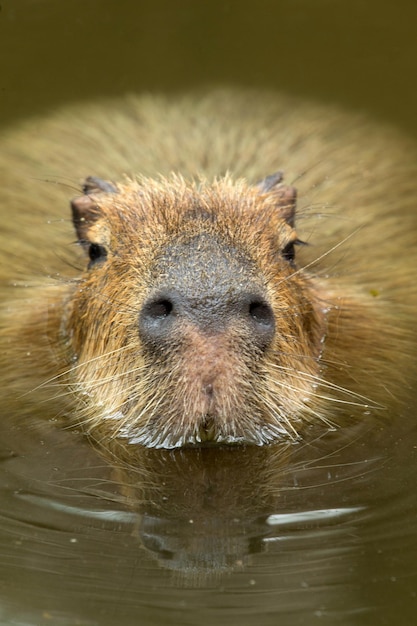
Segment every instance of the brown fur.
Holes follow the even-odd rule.
[[[5,309],[2,319],[2,352],[9,393],[7,407],[10,412],[34,411],[34,401],[51,417],[63,412],[104,444],[115,437],[150,446],[171,447],[205,440],[258,443],[298,437],[309,424],[345,423],[371,410],[394,409],[398,401],[406,400],[415,362],[416,264],[416,160],[413,146],[394,132],[326,108],[275,96],[215,92],[170,100],[146,96],[95,105],[80,105],[12,130],[3,137],[0,170],[4,231],[2,239]],[[179,320],[163,351],[145,346],[138,331],[140,314],[166,276],[189,295],[195,287],[201,301],[202,285],[236,299],[240,283],[257,288],[274,313],[274,338],[259,348],[251,331],[251,318],[217,316],[221,323],[206,328],[186,315]],[[88,270],[70,267],[87,265],[70,250],[70,229],[62,219],[65,197],[78,195],[65,187],[92,173],[115,182],[104,191],[87,182],[86,194],[74,201],[74,220],[79,240],[87,250],[92,242],[107,250],[107,259]],[[296,266],[284,258],[283,251],[297,237],[310,245],[297,247]],[[285,183],[257,185],[265,176],[281,169],[285,171]],[[298,187],[296,231],[292,222],[293,193],[289,184]],[[191,270],[175,275],[176,263]],[[212,249],[213,266],[206,262]]]

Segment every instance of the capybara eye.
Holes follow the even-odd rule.
[[[91,243],[88,250],[90,262],[89,264],[89,268],[96,264],[96,263],[105,261],[107,257],[107,251],[105,247],[99,244]]]
[[[295,259],[295,243],[296,242],[292,241],[286,245],[282,250],[281,254],[285,260],[291,263],[293,263]]]

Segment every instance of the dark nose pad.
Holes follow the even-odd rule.
[[[175,340],[181,332],[181,321],[195,325],[199,330],[214,333],[219,332],[234,326],[253,345],[262,350],[266,349],[273,339],[275,331],[275,321],[272,308],[263,297],[246,291],[222,297],[212,294],[200,299],[184,296],[176,290],[160,290],[146,301],[139,315],[139,331],[142,341],[150,347],[156,348],[165,346],[170,340]]]

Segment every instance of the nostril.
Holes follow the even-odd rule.
[[[275,319],[273,311],[270,305],[266,301],[261,298],[251,298],[249,302],[248,313],[248,318],[252,322],[251,327],[253,334],[253,340],[261,350],[265,350],[270,345],[274,338],[275,334]]]
[[[155,320],[166,318],[172,313],[174,307],[172,301],[163,297],[162,299],[158,299],[148,303],[146,307],[145,313],[147,317]]]
[[[139,314],[138,327],[141,338],[145,345],[149,344],[153,349],[170,338],[174,322],[178,312],[178,303],[175,305],[175,296],[171,296],[166,294],[157,294],[145,302]]]
[[[266,326],[270,326],[274,324],[274,317],[273,312],[271,308],[266,302],[259,300],[255,300],[249,303],[249,314],[252,319],[258,324]]]

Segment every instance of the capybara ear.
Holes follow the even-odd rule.
[[[294,227],[296,207],[296,202],[297,192],[294,187],[283,184],[283,173],[280,171],[266,177],[256,185],[261,194],[268,194],[272,196],[276,205],[277,210],[279,214],[286,222],[289,226]]]
[[[94,176],[90,176],[85,179],[82,189],[84,194],[89,195],[99,193],[118,193],[117,187],[112,183],[103,179]]]
[[[76,198],[71,201],[72,217],[73,222],[79,242],[83,244],[88,243],[90,239],[89,232],[93,224],[99,220],[102,215],[100,208],[94,198],[85,195]]]
[[[71,201],[72,218],[79,242],[86,245],[90,240],[89,232],[91,228],[103,215],[97,200],[97,196],[104,193],[118,193],[117,187],[111,182],[95,177],[87,177],[84,182],[82,188],[84,195],[77,197]]]

